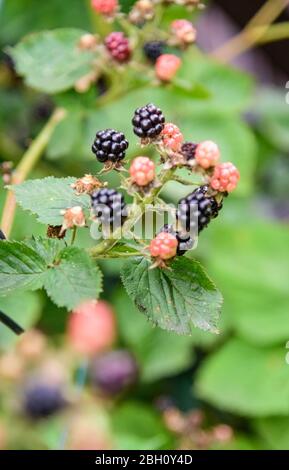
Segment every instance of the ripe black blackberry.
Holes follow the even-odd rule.
[[[218,213],[222,206],[222,204],[218,204],[215,198],[207,195],[208,187],[209,186],[203,185],[178,202],[177,219],[186,232],[196,232],[198,226],[198,233],[206,227],[213,218],[217,217]]]
[[[162,131],[164,127],[165,118],[161,110],[151,103],[144,106],[140,108],[136,109],[132,122],[133,126],[133,130],[136,135],[141,138],[154,138],[158,136]]]
[[[56,413],[62,409],[68,404],[64,397],[61,389],[58,385],[54,385],[41,383],[37,383],[32,385],[26,389],[24,397],[23,408],[26,415],[31,418],[34,419],[44,418]]]
[[[124,134],[113,129],[107,129],[96,132],[96,137],[92,146],[92,152],[96,155],[98,162],[105,162],[109,161],[114,162],[118,162],[122,160],[125,156],[125,151],[127,150],[129,143],[125,138]]]
[[[0,240],[5,240],[6,238],[4,234],[0,228]]]
[[[195,158],[195,153],[197,146],[198,145],[192,142],[186,142],[182,144],[181,148],[181,152],[187,160],[191,160]]]
[[[177,255],[181,256],[185,254],[185,253],[193,247],[194,243],[194,242],[193,238],[191,238],[190,234],[184,231],[185,232],[176,231],[173,226],[173,225],[169,224],[165,224],[160,231],[161,232],[171,233],[171,234],[175,236],[178,242],[177,253]]]
[[[113,225],[115,229],[116,228],[122,225],[123,222],[127,215],[127,211],[123,196],[122,194],[113,189],[104,188],[91,193],[91,204],[92,210],[97,219],[104,225],[108,227]]]
[[[164,53],[165,46],[165,42],[161,41],[150,41],[146,43],[145,43],[143,47],[144,55],[145,53],[146,58],[150,60],[150,62],[155,63],[158,57]]]

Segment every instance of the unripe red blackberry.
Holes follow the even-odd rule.
[[[198,145],[192,142],[186,142],[182,144],[181,148],[181,152],[184,156],[187,161],[189,161],[195,159],[195,154],[197,146]]]
[[[161,259],[162,260],[167,260],[172,258],[176,256],[178,246],[178,242],[175,235],[167,232],[160,232],[150,243],[149,250],[152,257]]]
[[[96,155],[98,162],[105,162],[109,161],[114,162],[118,162],[124,159],[126,151],[129,145],[128,141],[125,138],[124,134],[113,129],[107,129],[96,132],[96,137],[92,146],[92,152]]]
[[[116,324],[115,314],[112,308],[107,302],[103,301],[88,300],[80,304],[70,315],[68,323],[68,339],[74,350],[82,354],[89,355],[98,353],[111,347],[115,340],[117,327]]]
[[[108,16],[113,16],[113,14],[117,11],[119,6],[117,0],[91,0],[91,5],[94,10],[98,13]]]
[[[133,160],[129,170],[132,182],[135,183],[139,186],[146,186],[154,180],[155,176],[155,166],[154,162],[147,157],[143,156],[139,156]]]
[[[191,238],[190,234],[184,231],[183,232],[177,231],[173,228],[173,225],[169,224],[165,224],[160,231],[160,233],[163,232],[169,233],[173,235],[177,240],[178,244],[177,249],[177,255],[181,256],[185,254],[186,252],[192,248],[194,244],[194,240]]]
[[[157,137],[162,131],[164,127],[165,118],[161,110],[154,105],[155,104],[150,103],[140,108],[136,109],[134,116],[132,120],[133,128],[134,133],[141,138],[148,138],[152,139]]]
[[[23,409],[25,413],[29,418],[34,419],[46,418],[56,413],[64,408],[67,404],[62,391],[58,384],[52,384],[40,382],[40,383],[31,384],[25,391],[24,396],[23,405]]]
[[[165,43],[166,42],[160,41],[150,41],[146,43],[145,43],[143,48],[145,56],[146,56],[148,60],[154,64],[158,58],[158,57],[164,53]]]
[[[196,34],[197,36],[196,30],[191,22],[185,19],[177,19],[172,22],[171,26],[171,30],[174,37],[175,43],[176,44],[180,44],[178,45],[185,46],[191,44],[196,40]]]
[[[182,62],[180,58],[173,54],[161,54],[163,55],[159,56],[156,62],[155,67],[156,76],[161,80],[167,82],[171,81],[173,79],[181,65]]]
[[[122,194],[118,192],[114,189],[103,188],[91,194],[91,203],[92,211],[94,215],[103,225],[107,227],[112,226],[115,228],[120,227],[124,221],[127,215],[127,211],[123,196]]]
[[[107,36],[105,40],[105,44],[106,48],[114,60],[121,63],[126,62],[130,59],[131,54],[131,50],[128,38],[126,38],[122,32],[112,32]]]
[[[207,169],[216,165],[217,164],[220,157],[220,152],[218,147],[216,143],[212,141],[203,141],[197,145],[195,152],[195,157],[196,161],[202,168]]]
[[[220,192],[232,192],[237,186],[238,182],[240,178],[240,174],[237,168],[230,162],[226,162],[218,165],[215,167],[214,172],[210,181],[210,184],[212,188]]]
[[[134,4],[132,9],[129,14],[129,21],[133,24],[138,25],[142,25],[147,21],[149,21],[153,19],[155,15],[155,7],[154,0],[139,0],[134,3]]]
[[[94,360],[91,366],[90,375],[92,383],[96,388],[105,394],[110,395],[116,395],[123,391],[136,382],[138,375],[138,366],[133,356],[127,350],[115,350],[98,357]]]
[[[180,150],[182,142],[183,142],[183,135],[179,129],[175,124],[171,123],[166,123],[163,130],[162,131],[161,135],[164,146],[171,150],[176,152],[176,151]]]
[[[188,232],[196,234],[205,228],[213,218],[217,217],[218,213],[222,206],[223,205],[217,203],[216,199],[212,196],[207,196],[208,186],[205,185],[198,188],[187,196],[178,202],[177,219],[181,226]]]

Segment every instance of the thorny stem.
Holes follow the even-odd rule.
[[[224,63],[232,61],[237,56],[243,53],[255,45],[262,42],[262,38],[268,34],[270,37],[270,25],[279,15],[285,7],[289,4],[289,0],[268,0],[249,22],[242,32],[234,37],[224,45],[213,52],[212,56]]]
[[[66,116],[66,111],[61,108],[57,108],[53,113],[47,123],[42,130],[31,144],[27,151],[24,154],[13,174],[11,184],[19,184],[23,182],[39,160],[45,149],[57,124]],[[1,228],[8,238],[9,236],[13,225],[16,206],[16,200],[13,191],[9,189],[5,202],[1,222]]]

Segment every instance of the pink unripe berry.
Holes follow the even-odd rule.
[[[178,57],[172,54],[161,54],[163,55],[159,56],[156,62],[155,69],[156,75],[160,80],[165,81],[170,81],[173,79],[181,65],[181,59]]]
[[[150,243],[149,249],[152,257],[157,257],[163,260],[166,260],[172,258],[176,255],[177,250],[178,242],[175,236],[169,233],[165,232],[160,232]]]
[[[131,55],[131,51],[129,42],[128,38],[126,38],[122,32],[112,32],[107,36],[105,40],[105,44],[106,48],[114,60],[121,63],[129,60]]]
[[[180,148],[183,141],[183,135],[175,124],[171,123],[166,123],[163,130],[161,134],[164,145],[173,151],[178,151]]]
[[[116,0],[91,0],[91,5],[94,10],[98,13],[108,16],[110,16],[114,14],[118,8],[118,1]]]
[[[147,157],[143,156],[138,156],[140,157],[135,158],[132,163],[129,170],[132,182],[136,183],[139,186],[146,186],[155,179],[155,166],[154,162]]]
[[[238,182],[240,178],[240,174],[237,168],[230,162],[229,162],[219,164],[215,167],[214,172],[211,178],[210,183],[211,187],[216,190],[220,192],[232,192],[237,186]]]
[[[171,24],[171,30],[177,42],[177,43],[185,45],[193,43],[196,39],[196,30],[191,22],[185,19],[177,19],[179,20],[174,20]]]
[[[195,152],[195,157],[196,161],[202,168],[207,169],[211,167],[216,165],[218,163],[220,156],[220,152],[218,147],[217,144],[212,141],[203,141],[197,145]]]
[[[116,321],[114,312],[109,304],[104,301],[97,301],[91,300],[83,303],[73,311],[69,319],[68,326],[68,337],[71,344],[76,351],[83,354],[95,354],[111,347],[116,337]]]

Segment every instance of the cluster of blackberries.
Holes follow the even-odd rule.
[[[120,227],[127,216],[127,211],[123,195],[114,189],[103,188],[92,193],[91,196],[91,205],[94,216],[106,227],[113,227],[115,228]]]
[[[113,129],[105,129],[97,132],[92,147],[92,151],[96,156],[98,161],[103,163],[108,162],[117,163],[124,159],[126,151],[129,145],[123,133]],[[132,120],[134,133],[139,137],[152,139],[158,137],[164,128],[165,118],[161,110],[151,103],[143,107],[136,110]]]
[[[64,408],[68,404],[64,397],[61,389],[58,385],[54,385],[45,383],[37,383],[28,387],[25,392],[24,399],[23,408],[26,415],[32,419],[45,418],[59,411]]]
[[[92,148],[93,153],[95,154],[99,162],[104,162],[108,161],[115,162],[121,161],[125,156],[125,152],[128,148],[129,144],[125,137],[123,133],[112,129],[107,129],[96,132],[96,137],[93,143]]]
[[[208,196],[208,186],[204,185],[198,188],[187,196],[178,202],[177,219],[180,224],[187,232],[198,233],[206,227],[213,218],[216,218],[223,204],[218,204],[214,196]]]
[[[136,109],[132,122],[133,126],[133,130],[136,135],[141,138],[156,138],[162,131],[164,127],[165,118],[161,110],[154,105],[155,104],[150,103],[140,108]]]

